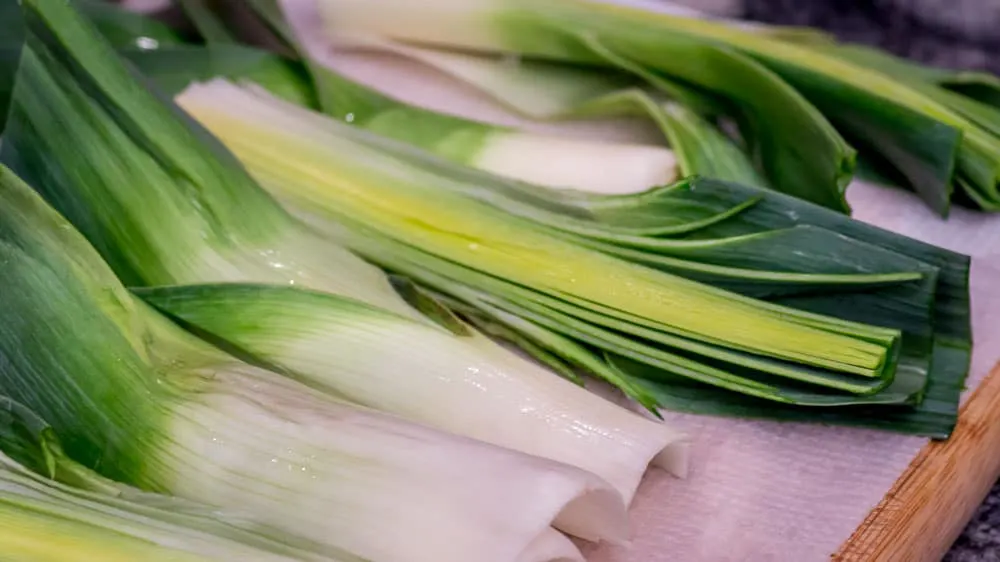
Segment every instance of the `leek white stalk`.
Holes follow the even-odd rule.
[[[571,116],[582,106],[607,94],[636,86],[637,81],[613,72],[601,72],[590,69],[520,58],[516,55],[493,55],[451,51],[402,42],[383,37],[362,36],[355,37],[338,29],[327,36],[329,41],[340,47],[391,52],[429,66],[479,90],[515,112],[536,119],[550,119]]]
[[[438,327],[419,323],[345,298],[283,287],[217,285],[157,288],[140,291],[140,295],[160,309],[320,389],[354,402],[437,428],[583,468],[609,481],[629,504],[650,461],[680,476],[686,472],[686,442],[678,432],[625,410],[500,347],[473,331],[459,338]]]
[[[616,143],[580,140],[569,137],[531,133],[438,115],[427,124],[413,118],[411,109],[394,113],[390,110],[379,114],[369,121],[363,122],[359,125],[387,137],[400,139],[464,165],[513,179],[548,187],[611,194],[635,193],[671,183],[678,178],[677,162],[673,152],[665,148],[637,143]],[[342,111],[349,115],[355,114],[350,105],[344,105]],[[420,125],[438,125],[432,128]],[[419,132],[419,138],[415,138],[414,132]]]
[[[203,502],[318,546],[318,553],[334,557],[343,552],[373,560],[426,562],[469,560],[508,562],[533,549],[552,526],[589,540],[623,540],[628,534],[623,498],[605,481],[578,468],[444,433],[335,401],[287,378],[242,363],[184,331],[129,294],[87,241],[8,170],[0,167],[0,261],[0,280],[5,288],[5,305],[0,311],[0,333],[0,354],[7,359],[0,371],[0,383],[11,398],[38,413],[65,444],[68,456],[108,477],[145,489]]]
[[[586,562],[578,548],[564,535],[553,529],[549,529],[541,534],[520,554],[515,562],[533,562],[537,561],[552,562]]]

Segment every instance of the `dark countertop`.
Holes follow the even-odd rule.
[[[831,31],[844,39],[879,46],[897,54],[939,66],[983,70],[1000,74],[1000,56],[990,53],[1000,53],[1000,0],[816,0],[808,2],[793,0],[744,0],[743,17],[773,23],[814,26]],[[945,558],[943,562],[1000,562],[1000,484],[998,482]]]

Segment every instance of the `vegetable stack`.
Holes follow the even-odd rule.
[[[275,1],[253,0],[244,7],[277,36],[286,56],[241,44],[217,2],[181,1],[201,37],[90,1],[0,0],[0,517],[0,551],[24,558],[59,559],[61,547],[93,559],[432,562],[583,562],[573,538],[618,542],[628,540],[627,508],[650,464],[682,477],[687,470],[687,437],[657,417],[663,410],[866,426],[943,438],[952,431],[970,354],[968,258],[851,220],[839,212],[855,156],[837,130],[878,138],[887,158],[941,211],[951,183],[902,132],[952,126],[957,182],[986,208],[992,202],[984,104],[987,81],[927,74],[893,60],[796,35],[636,13],[585,2],[435,1],[416,13],[404,2],[319,1],[334,39],[379,45],[446,68],[538,119],[585,115],[641,115],[654,121],[671,148],[537,135],[413,107],[325,68],[287,24]],[[429,50],[426,44],[537,57],[511,70],[486,57]],[[587,375],[614,387],[634,403],[624,408],[583,388]],[[900,80],[889,85],[838,75],[848,64]],[[890,94],[895,112],[874,112],[875,97]]]

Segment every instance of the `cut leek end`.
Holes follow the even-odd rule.
[[[615,194],[635,193],[675,182],[679,174],[675,155],[669,149],[646,145],[587,142],[551,136],[541,136],[522,133],[508,133],[490,137],[475,158],[474,165],[483,170],[530,183],[564,189],[576,189],[598,193]]]

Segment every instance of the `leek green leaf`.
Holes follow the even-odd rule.
[[[149,50],[182,44],[184,39],[166,24],[146,16],[133,12],[106,0],[71,0],[77,8],[92,23],[111,44],[118,48]]]
[[[249,81],[259,85],[275,95],[299,105],[316,109],[318,105],[307,71],[295,62],[265,51],[239,45],[178,45],[151,51],[133,49],[119,50],[119,54],[130,61],[145,76],[166,93],[172,95],[177,94],[191,83],[219,77]]]
[[[184,13],[203,39],[210,44],[232,44],[237,42],[236,38],[232,35],[225,25],[214,13],[211,6],[204,0],[177,0]]]
[[[23,17],[18,3],[12,0],[0,1],[0,136],[2,136],[8,115],[15,81],[15,77],[20,64],[22,48],[26,38]]]

